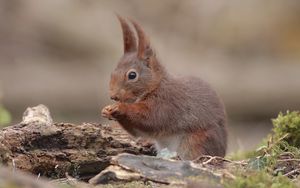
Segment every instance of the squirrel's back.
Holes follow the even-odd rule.
[[[160,111],[162,115],[168,116],[170,120],[176,121],[176,129],[180,129],[188,131],[194,128],[205,128],[209,124],[213,124],[217,125],[221,122],[225,122],[225,110],[223,104],[219,98],[214,90],[205,82],[199,78],[195,77],[177,77],[169,76],[168,78],[162,79],[160,85],[150,99],[155,101],[157,107],[155,111]]]
[[[227,143],[226,116],[224,107],[222,102],[219,98],[214,90],[204,81],[196,77],[170,77],[163,79],[157,90],[149,100],[155,100],[155,107],[151,109],[153,115],[149,115],[157,125],[157,127],[163,127],[163,138],[167,135],[179,135],[179,133],[184,137],[191,137],[191,134],[195,134],[199,136],[200,140],[198,140],[204,150],[203,154],[224,156],[225,154]],[[157,137],[159,141],[159,134]],[[193,150],[192,146],[190,149]]]

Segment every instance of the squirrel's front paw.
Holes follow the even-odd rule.
[[[113,105],[109,105],[103,108],[101,112],[101,115],[104,117],[109,119],[110,120],[116,120],[114,116],[115,115],[117,114],[119,107],[119,105],[117,104],[111,104]]]

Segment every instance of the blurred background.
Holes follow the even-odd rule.
[[[123,50],[122,31],[114,13],[133,18],[141,24],[149,36],[161,62],[172,72],[176,74],[198,76],[209,82],[218,92],[225,103],[229,119],[229,153],[237,151],[253,149],[271,129],[271,120],[280,111],[300,109],[300,0],[274,0],[270,1],[252,0],[231,0],[227,1],[217,0],[154,0],[150,1],[130,0],[46,0],[42,1],[30,0],[23,1],[15,0],[0,0],[0,105],[10,112],[12,120],[11,124],[19,122],[26,107],[43,103],[49,107],[55,122],[95,122],[110,123],[100,117],[100,109],[110,103],[108,92],[108,84],[111,72],[122,55]],[[2,108],[3,114],[9,119],[7,111]]]

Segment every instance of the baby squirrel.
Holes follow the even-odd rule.
[[[116,121],[128,132],[132,135],[138,137],[150,138],[155,141],[155,146],[158,152],[166,148],[171,152],[176,152],[179,157],[185,160],[192,160],[201,155],[224,156],[226,152],[227,142],[226,116],[223,104],[218,97],[216,93],[207,83],[200,79],[195,77],[176,77],[168,73],[164,66],[159,62],[156,56],[147,36],[139,24],[132,20],[130,20],[137,34],[138,42],[133,31],[124,18],[117,16],[121,24],[123,33],[124,47],[124,54],[117,66],[111,75],[110,86],[110,93],[111,99],[117,102],[102,109],[102,116]]]

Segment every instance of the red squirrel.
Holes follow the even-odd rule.
[[[155,146],[158,152],[165,148],[171,152],[175,152],[181,158],[185,160],[192,160],[201,155],[224,156],[226,152],[227,142],[226,113],[223,105],[216,93],[207,83],[196,77],[178,77],[171,75],[159,61],[153,49],[150,45],[149,39],[142,28],[137,22],[130,20],[133,26],[132,28],[124,18],[117,16],[122,27],[124,44],[124,54],[117,66],[111,75],[110,86],[110,97],[115,103],[107,106],[102,109],[102,116],[117,121],[127,132],[136,137],[150,138],[155,142]],[[133,27],[136,30],[138,42],[132,29]]]

